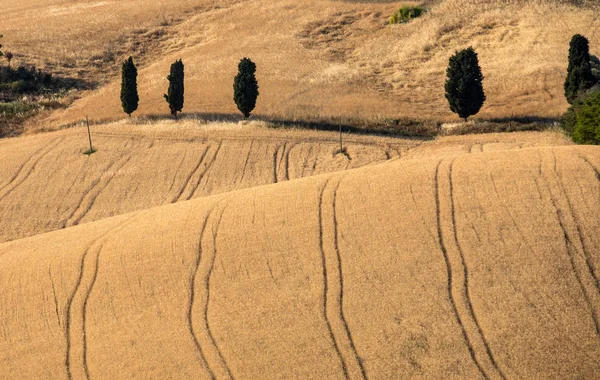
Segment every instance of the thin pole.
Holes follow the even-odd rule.
[[[90,129],[88,117],[86,114],[86,122],[88,134],[89,141],[90,147],[90,153],[94,152],[93,151],[93,148],[92,143]]]
[[[339,124],[339,128],[340,144],[340,153],[344,152],[343,151],[342,136],[342,129],[341,120],[340,120]]]

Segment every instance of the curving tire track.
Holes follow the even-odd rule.
[[[78,225],[81,221],[89,212],[93,206],[97,198],[100,194],[110,183],[114,178],[117,172],[123,168],[131,159],[131,155],[124,154],[107,168],[105,172],[90,185],[83,194],[76,207],[63,223],[62,228]]]
[[[57,137],[45,146],[33,153],[19,168],[17,172],[0,190],[0,201],[1,201],[15,190],[20,185],[25,181],[26,181],[42,159],[52,151],[57,146],[67,138],[65,137]]]
[[[86,248],[81,258],[78,277],[73,290],[67,301],[64,328],[66,343],[65,366],[68,379],[72,380],[72,363],[78,359],[82,360],[78,369],[83,372],[83,377],[89,378],[89,372],[87,366],[87,358],[86,353],[87,339],[85,333],[85,316],[88,299],[96,280],[98,268],[97,265],[102,248],[111,233],[115,233],[136,219],[135,215],[118,224],[113,228],[106,231],[92,241]],[[79,313],[81,332],[80,330],[81,341],[77,342],[77,337],[72,330],[73,320],[75,319],[74,312]],[[81,356],[76,356],[73,352],[73,343],[81,343]],[[76,299],[82,298],[80,310],[72,309]],[[92,269],[91,279],[84,278],[89,271],[86,268],[91,265]],[[93,249],[96,255],[92,255],[92,259],[88,259]]]
[[[331,203],[325,203],[326,191],[333,177],[328,177],[319,194],[319,245],[321,257],[324,288],[323,293],[323,314],[328,332],[341,365],[342,372],[345,378],[356,377],[367,378],[362,361],[358,353],[343,311],[343,275],[339,244],[337,212],[337,191],[344,176],[341,176],[329,192]],[[325,231],[324,226],[325,213],[330,216],[333,225],[332,231]]]
[[[202,241],[210,218],[214,210],[214,207],[208,211],[207,215],[202,224],[198,246],[198,252],[192,275],[190,281],[190,294],[187,315],[187,319],[188,329],[192,337],[200,361],[203,367],[206,368],[211,379],[216,379],[215,375],[209,364],[197,334],[196,333],[193,324],[193,310],[196,291],[195,293],[196,282],[198,274],[198,268],[199,268],[202,256]]]
[[[578,255],[578,250],[572,239],[567,224],[568,220],[565,215],[559,204],[559,200],[553,192],[548,175],[544,176],[543,171],[540,176],[546,184],[551,204],[555,213],[557,222],[562,231],[565,248],[572,270],[583,296],[584,300],[588,307],[593,324],[595,329],[596,335],[600,337],[600,316],[594,305],[592,298],[596,298],[600,300],[600,294],[596,286],[597,284],[593,269],[587,259],[589,258],[584,254]],[[554,159],[553,166],[554,180],[567,199],[567,208],[570,208],[570,215],[573,223],[577,224],[577,221],[572,213],[572,207],[556,170],[556,162]],[[592,281],[595,291],[590,289],[585,285]],[[583,256],[584,263],[579,264],[577,258]],[[543,158],[540,154],[540,160],[542,166],[543,164]],[[586,273],[590,276],[588,278],[584,278]],[[581,268],[585,266],[585,270]],[[554,157],[554,150],[552,152]]]
[[[235,183],[243,182],[243,180],[245,176],[248,164],[250,160],[251,152],[252,154],[252,149],[254,144],[254,140],[251,140],[250,145],[247,152],[243,168],[241,174],[240,179],[235,181],[237,182]]]
[[[464,278],[462,283],[454,281],[454,272],[452,262],[456,262],[456,258],[452,258],[447,245],[445,242],[446,238],[443,232],[441,204],[440,175],[440,167],[443,160],[440,160],[436,166],[434,180],[434,192],[436,207],[437,228],[439,245],[442,252],[446,267],[448,281],[447,284],[447,292],[454,316],[461,330],[462,335],[472,360],[476,366],[481,375],[486,379],[490,378],[487,372],[478,358],[470,336],[467,331],[464,321],[463,313],[460,313],[458,307],[454,294],[455,292],[464,297],[465,292],[460,289],[455,291],[456,287],[464,286]]]
[[[585,156],[578,153],[578,155],[594,172],[599,182],[600,182],[600,168],[599,168],[594,164]]]
[[[173,198],[171,202],[172,203],[176,203],[174,202],[180,201],[186,188],[187,188],[190,183],[191,180],[194,175],[198,170],[204,159],[209,149],[208,145],[201,154],[197,164],[191,172],[190,172],[183,185],[178,192]]]
[[[289,181],[290,180],[289,171],[289,160],[290,154],[292,150],[297,144],[296,142],[293,142],[286,151],[285,146],[284,144],[284,150],[285,158],[284,156],[285,177],[285,181]]]
[[[210,281],[217,253],[217,238],[222,219],[223,214],[226,208],[225,206],[215,215],[216,206],[211,209],[202,229],[199,244],[198,265],[194,275],[192,287],[194,289],[191,297],[190,304],[189,321],[192,333],[199,349],[203,356],[210,374],[211,378],[223,378],[234,379],[230,368],[213,334],[210,325],[208,315],[208,311],[210,300]],[[199,322],[201,325],[201,329],[194,328],[194,309],[197,304],[200,309],[199,313],[201,317]],[[215,219],[212,223],[212,236],[209,240],[205,239],[207,225],[210,219]]]
[[[581,221],[577,216],[570,198],[567,192],[563,181],[558,172],[556,156],[554,150],[552,150],[553,160],[553,172],[560,189],[563,194],[567,202],[569,214],[574,222],[576,228],[578,241],[585,260],[586,266],[589,273],[593,279],[596,291],[600,296],[600,283],[593,264],[589,250],[585,242],[585,235],[581,228]]]
[[[339,277],[339,283],[340,289],[338,301],[339,305],[339,317],[343,325],[347,339],[349,342],[352,353],[361,373],[363,379],[367,379],[366,371],[363,365],[362,360],[358,354],[354,341],[343,311],[343,299],[344,291],[343,274],[342,263],[339,246],[339,232],[337,214],[337,194],[341,183],[345,175],[343,175],[337,183],[333,191],[333,214],[334,236],[334,246],[336,254]]]
[[[208,179],[211,173],[209,172],[214,164],[217,158],[223,143],[221,139],[218,144],[217,148],[214,154],[201,173],[194,187],[190,193],[186,200],[190,200],[195,194],[201,183],[203,178],[207,175],[207,179],[203,187],[203,191],[205,190],[208,183]]]
[[[485,351],[489,359],[492,366],[496,372],[496,375],[503,379],[507,379],[499,366],[494,356],[483,331],[480,325],[471,300],[469,284],[469,276],[468,267],[466,263],[462,248],[458,239],[454,194],[453,189],[453,167],[455,160],[452,160],[449,167],[448,174],[451,218],[454,242],[459,255],[463,277],[462,290],[463,296],[468,307],[468,313],[476,327],[477,332],[485,348]]]

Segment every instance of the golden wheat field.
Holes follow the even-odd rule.
[[[575,32],[588,36],[592,54],[600,54],[600,10],[593,1],[526,0],[441,0],[403,3],[384,0],[130,0],[0,0],[1,42],[15,52],[15,63],[35,64],[57,75],[88,82],[88,89],[64,95],[75,102],[63,109],[40,111],[26,126],[24,135],[0,140],[0,380],[36,379],[600,379],[600,147],[574,145],[557,127],[543,131],[459,135],[463,125],[448,110],[443,87],[448,59],[455,51],[473,45],[479,54],[487,100],[478,117],[485,119],[521,117],[553,120],[567,109],[563,93],[569,41]],[[432,119],[436,137],[401,137],[352,133],[339,134],[312,120],[360,120],[366,125],[396,118]],[[260,94],[253,118],[241,122],[231,94],[238,61],[246,56],[256,62]],[[185,104],[181,120],[166,120],[169,108],[163,97],[169,65],[181,57],[185,65]],[[138,63],[140,106],[132,118],[124,117],[119,99],[121,62],[131,54]],[[402,4],[423,4],[428,12],[407,24],[387,25],[388,17]],[[84,154],[89,146],[85,117],[90,117],[94,153]]]
[[[600,264],[600,149],[572,145],[559,133],[521,133],[447,137],[427,141],[361,136],[347,137],[349,158],[335,153],[336,133],[270,129],[259,123],[184,125],[170,123],[147,125],[122,122],[93,128],[98,151],[89,157],[81,154],[87,140],[83,127],[0,141],[0,154],[14,158],[1,164],[0,210],[2,217],[0,259],[0,379],[182,378],[595,378],[600,370],[600,289],[598,275]]]

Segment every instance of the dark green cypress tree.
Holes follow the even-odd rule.
[[[245,118],[248,118],[255,107],[257,98],[259,94],[258,88],[259,88],[255,75],[256,70],[256,66],[249,58],[243,58],[238,65],[238,73],[234,79],[233,90],[234,88],[234,100],[238,108]]]
[[[448,101],[451,111],[457,114],[466,121],[468,117],[478,113],[486,100],[482,82],[484,78],[479,65],[478,56],[473,47],[468,48],[457,52],[450,58],[447,70],[447,78],[445,85],[446,98]]]
[[[123,110],[126,113],[130,116],[138,108],[139,98],[137,88],[137,69],[131,56],[130,56],[128,60],[124,61],[122,65],[122,74],[121,99]]]
[[[589,52],[589,42],[584,36],[577,34],[571,38],[569,53],[569,62],[567,72],[567,77],[564,85],[565,95],[569,103],[573,104],[581,92],[591,88],[596,82],[592,72],[592,68],[590,62],[591,58]]]
[[[177,120],[177,113],[182,111],[184,103],[184,66],[181,59],[171,64],[170,73],[167,77],[169,84],[168,93],[163,95],[169,105],[171,113]]]

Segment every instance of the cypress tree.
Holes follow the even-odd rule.
[[[171,113],[177,120],[177,113],[182,111],[184,103],[184,66],[181,59],[180,59],[171,64],[170,73],[167,77],[169,84],[168,93],[163,95],[169,105]]]
[[[584,36],[576,34],[571,39],[569,51],[569,62],[567,72],[567,77],[564,85],[565,95],[569,103],[573,104],[580,93],[592,87],[596,82],[593,75],[590,62],[591,58],[589,52],[589,42]]]
[[[256,66],[249,58],[243,58],[238,65],[238,73],[234,79],[233,90],[234,88],[234,100],[239,110],[243,114],[245,118],[248,118],[255,107],[257,98],[259,94],[258,88],[259,88],[255,75],[256,70]]]
[[[122,74],[121,99],[123,111],[130,116],[138,107],[139,98],[137,88],[137,69],[131,56],[130,56],[128,60],[124,61],[122,65]]]
[[[484,78],[479,65],[478,56],[473,47],[468,48],[457,52],[450,58],[447,70],[447,78],[445,85],[446,98],[448,101],[451,111],[457,114],[467,122],[468,117],[477,114],[483,105],[486,99],[482,83]]]

